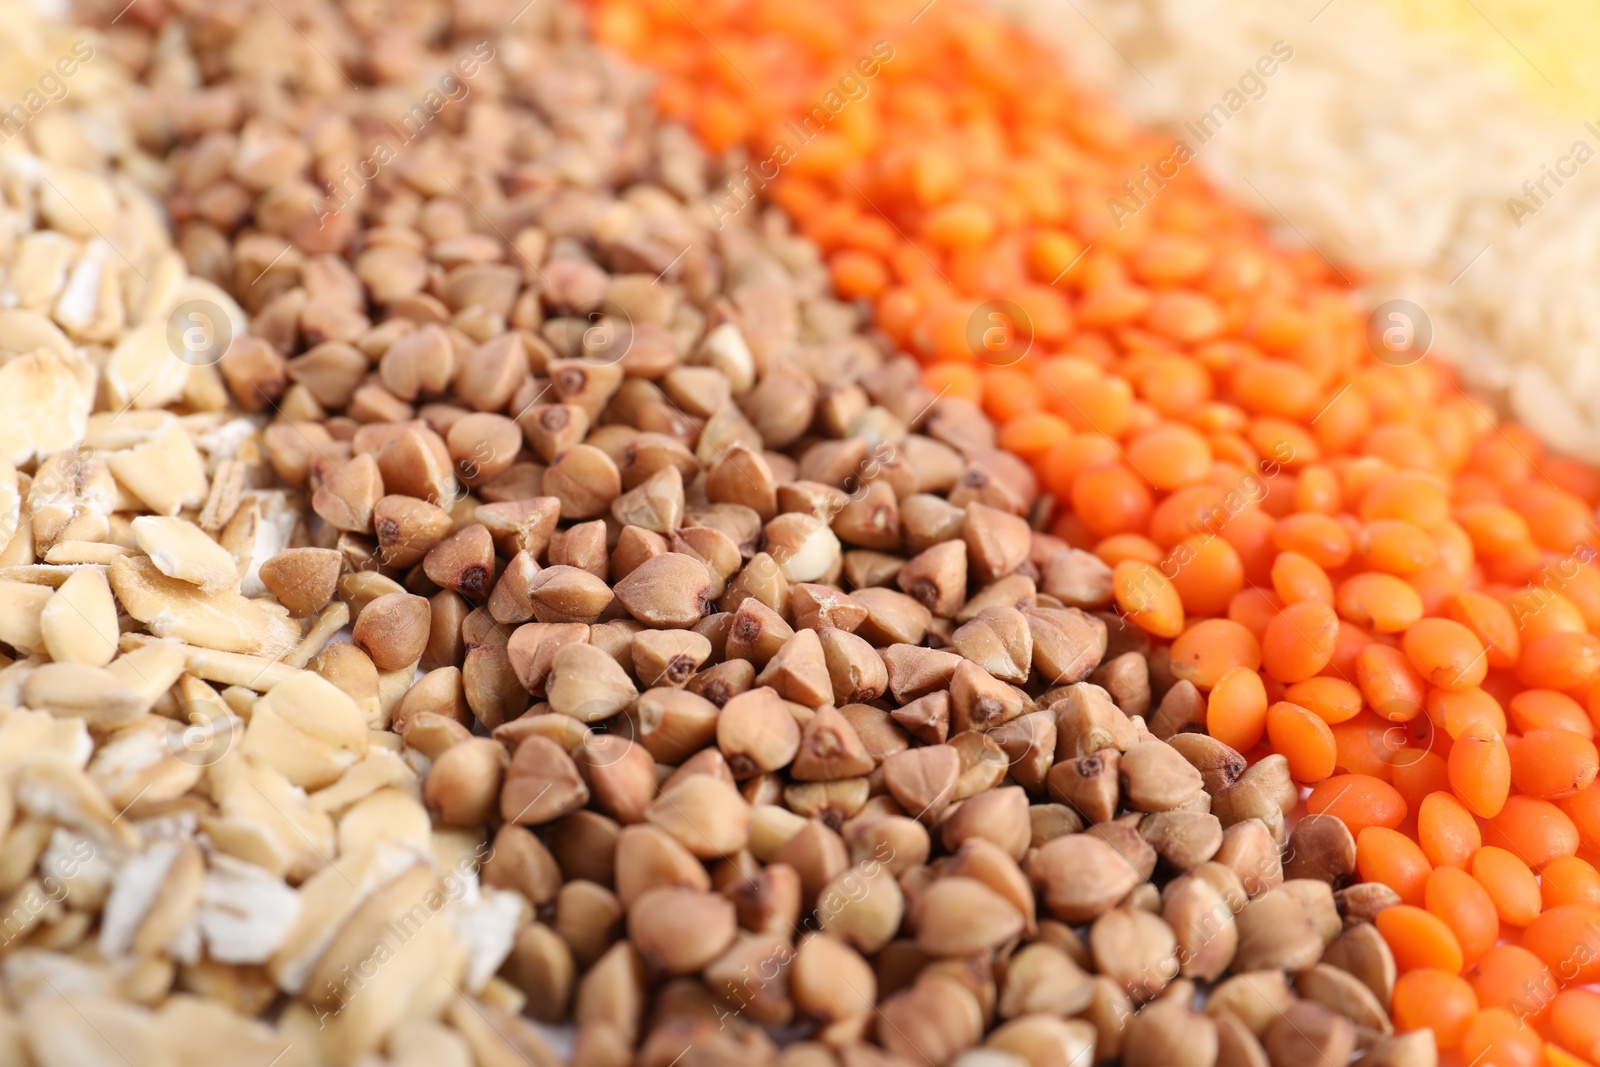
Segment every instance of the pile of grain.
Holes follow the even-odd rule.
[[[58,165],[95,170],[114,162],[152,188],[159,180],[154,161],[137,154],[124,117],[129,85],[127,74],[109,51],[104,37],[90,29],[61,22],[35,0],[0,0],[0,137],[0,156],[34,155]]]
[[[1114,90],[1136,116],[1188,139],[1212,179],[1278,224],[1284,240],[1310,245],[1367,287],[1372,304],[1400,295],[1421,305],[1434,326],[1435,350],[1456,362],[1471,385],[1498,400],[1556,447],[1591,460],[1600,457],[1600,330],[1589,315],[1600,299],[1600,198],[1595,197],[1597,169],[1585,164],[1600,152],[1600,133],[1530,101],[1510,74],[1483,66],[1454,44],[1402,24],[1374,0],[1272,4],[1268,2],[1000,0],[997,5],[1066,48],[1078,74]],[[1273,79],[1255,79],[1238,95],[1242,77],[1279,42],[1294,51]],[[1227,117],[1202,146],[1186,128],[1220,103]]]

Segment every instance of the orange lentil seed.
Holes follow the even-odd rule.
[[[1399,649],[1375,643],[1366,645],[1357,655],[1355,680],[1368,704],[1376,714],[1391,721],[1404,722],[1416,717],[1423,709],[1427,691],[1426,684],[1405,655]]]
[[[1600,994],[1586,989],[1568,988],[1558,993],[1551,1004],[1550,1023],[1555,1039],[1593,1062],[1600,1056]]]
[[[1473,965],[1467,977],[1477,995],[1481,1007],[1525,1016],[1537,1024],[1547,1012],[1555,990],[1554,978],[1546,964],[1530,951],[1515,945],[1497,945],[1484,953]]]
[[[1506,801],[1499,812],[1484,824],[1485,842],[1506,848],[1518,855],[1531,867],[1538,869],[1556,857],[1576,855],[1582,842],[1580,830],[1574,819],[1555,802],[1521,795],[1511,795]],[[1590,790],[1585,790],[1567,800],[1586,795]]]
[[[1477,999],[1470,984],[1457,974],[1431,968],[1420,968],[1405,972],[1394,984],[1392,1008],[1396,1028],[1403,1032],[1427,1028],[1433,1030],[1440,1050],[1449,1052],[1457,1048],[1469,1022],[1478,1010]]]
[[[1336,759],[1336,743],[1329,725],[1312,711],[1284,699],[1268,706],[1266,722],[1267,735],[1274,750],[1287,758],[1291,775],[1299,783],[1315,783],[1327,778],[1333,773]]]
[[[1573,856],[1558,856],[1549,861],[1540,872],[1541,905],[1546,909],[1566,904],[1581,904],[1600,908],[1600,872],[1586,860]]]
[[[1425,797],[1417,809],[1417,827],[1418,841],[1429,862],[1434,865],[1465,868],[1482,843],[1482,835],[1472,813],[1451,794],[1446,792],[1434,792]]]
[[[1413,839],[1400,831],[1380,826],[1370,826],[1363,829],[1357,837],[1357,869],[1363,881],[1382,883],[1394,889],[1404,903],[1420,907],[1424,904],[1424,890],[1432,866],[1423,851]]]
[[[1437,917],[1448,926],[1456,938],[1466,962],[1471,963],[1496,944],[1501,930],[1499,915],[1487,890],[1467,872],[1457,867],[1440,866],[1429,873],[1424,895],[1426,910]]]
[[[1505,806],[1510,788],[1510,759],[1503,738],[1496,732],[1481,724],[1470,724],[1462,735],[1454,740],[1448,758],[1449,780],[1458,798],[1477,815],[1484,818],[1493,818]]]
[[[1334,653],[1338,631],[1338,620],[1331,606],[1321,600],[1305,600],[1285,607],[1268,625],[1262,641],[1262,665],[1267,674],[1280,682],[1291,683],[1305,680],[1314,676],[1328,664]]]
[[[1469,628],[1447,619],[1428,618],[1419,620],[1405,629],[1402,646],[1406,656],[1421,677],[1433,685],[1448,689],[1470,688],[1481,684],[1487,672],[1486,649]]]
[[[1438,969],[1452,974],[1460,972],[1464,963],[1462,950],[1452,931],[1441,919],[1420,907],[1400,903],[1384,909],[1376,916],[1376,925],[1390,948],[1398,968],[1404,971],[1422,968]]]
[[[1318,676],[1292,684],[1285,689],[1284,698],[1310,710],[1331,725],[1349,720],[1362,712],[1363,700],[1360,690],[1353,684],[1342,679]]]
[[[1411,585],[1392,575],[1370,572],[1351,576],[1339,584],[1333,601],[1340,617],[1378,633],[1400,633],[1423,617],[1424,607],[1421,597]]]
[[[1471,857],[1470,872],[1489,894],[1502,921],[1512,926],[1525,927],[1539,915],[1542,904],[1538,882],[1529,865],[1511,852],[1494,846],[1483,846]]]
[[[1504,1007],[1486,1007],[1469,1020],[1463,1031],[1459,1049],[1466,1062],[1486,1067],[1541,1067],[1544,1045],[1535,1030],[1521,1021],[1520,1015]],[[1480,991],[1480,1003],[1484,1000]]]
[[[1594,725],[1583,705],[1564,693],[1551,690],[1530,689],[1514,694],[1506,707],[1511,726],[1523,734],[1538,729],[1556,729],[1572,731],[1592,741],[1595,732]]]
[[[1192,623],[1171,645],[1171,669],[1175,678],[1188,680],[1203,691],[1210,691],[1224,675],[1236,668],[1247,668],[1253,672],[1260,666],[1261,654],[1259,643],[1251,632],[1242,625],[1227,619],[1203,619]]]
[[[1241,752],[1247,752],[1259,742],[1266,730],[1268,703],[1266,689],[1257,671],[1251,667],[1239,666],[1227,671],[1214,683],[1207,698],[1206,729],[1212,736]]]
[[[1581,734],[1570,730],[1537,728],[1523,733],[1510,749],[1512,782],[1522,793],[1536,798],[1551,799],[1573,795],[1593,783],[1600,768],[1600,753],[1593,742]]]
[[[1368,826],[1397,827],[1404,821],[1407,813],[1405,802],[1393,786],[1372,776],[1357,774],[1346,774],[1328,778],[1314,787],[1306,802],[1308,812],[1315,814],[1330,814],[1340,818],[1356,836]]]
[[[1545,910],[1529,923],[1523,933],[1521,945],[1540,958],[1562,982],[1578,985],[1590,984],[1600,980],[1600,909],[1585,904],[1562,904]]]
[[[1113,569],[1113,590],[1116,604],[1136,626],[1158,637],[1176,638],[1183,631],[1184,611],[1178,592],[1158,567],[1144,561],[1124,560]]]

